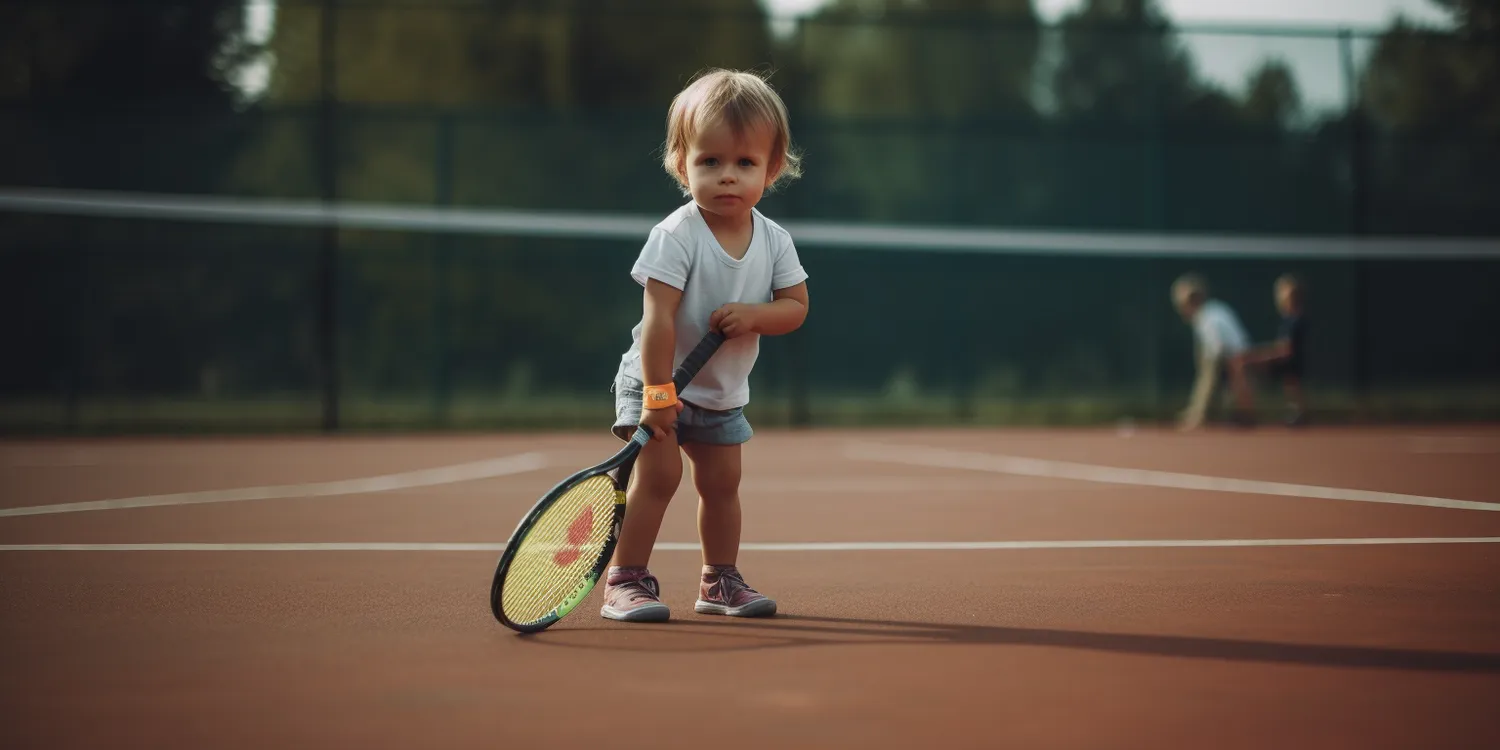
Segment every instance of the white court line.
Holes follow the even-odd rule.
[[[920,446],[865,443],[852,443],[846,447],[845,454],[850,459],[938,468],[950,468],[1039,477],[1046,477],[1112,484],[1253,494],[1487,511],[1500,511],[1500,503],[1493,503],[1360,490],[1125,468],[993,454],[966,452]]]
[[[1015,477],[996,478],[976,475],[940,477],[908,477],[888,476],[874,477],[864,475],[847,477],[807,478],[788,480],[744,480],[741,486],[741,493],[850,494],[900,494],[973,493],[993,489],[1008,491],[1042,492],[1077,488],[1074,484],[1055,480]]]
[[[286,498],[319,497],[370,493],[400,489],[438,485],[513,475],[537,470],[547,465],[546,457],[539,453],[526,453],[488,460],[370,477],[314,483],[202,491],[134,497],[106,500],[0,509],[0,517],[40,515],[103,510]]]
[[[1414,537],[1406,538],[1219,539],[971,541],[945,542],[829,542],[743,543],[740,548],[746,551],[782,552],[909,551],[1035,550],[1047,549],[1289,547],[1459,544],[1500,544],[1500,537]],[[503,551],[505,543],[370,542],[311,543],[176,543],[0,545],[0,552],[149,552],[172,551],[222,552],[363,552],[367,551],[434,552]],[[655,544],[655,551],[699,551],[698,543],[667,543]]]

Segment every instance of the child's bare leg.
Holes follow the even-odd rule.
[[[742,518],[739,494],[739,486],[742,472],[741,446],[688,443],[683,446],[692,465],[693,482],[699,496],[698,524],[705,565],[735,565],[739,548]]]
[[[1287,377],[1284,381],[1284,388],[1288,401],[1296,411],[1300,412],[1305,410],[1305,403],[1303,391],[1299,379],[1295,377]]]
[[[1230,384],[1233,391],[1237,408],[1245,416],[1252,415],[1254,406],[1252,391],[1244,362],[1236,357],[1228,362]]]
[[[627,507],[619,538],[606,576],[602,616],[609,619],[628,621],[661,621],[670,618],[669,608],[660,599],[660,585],[647,567],[665,511],[680,482],[682,470],[681,458],[674,436],[650,441],[642,449],[626,490]]]
[[[703,553],[703,564],[699,598],[695,605],[695,612],[744,617],[767,616],[775,613],[777,604],[748,585],[737,567],[742,517],[739,488],[742,471],[740,446],[687,443],[684,447],[692,465],[694,485],[700,497],[698,521]]]
[[[1287,376],[1283,381],[1283,387],[1292,413],[1289,417],[1289,422],[1295,425],[1300,425],[1306,421],[1306,409],[1305,396],[1299,378],[1295,376]]]
[[[647,566],[666,510],[680,483],[683,470],[681,456],[675,438],[663,441],[651,440],[642,448],[627,488],[627,507],[618,542],[610,565],[629,568]]]

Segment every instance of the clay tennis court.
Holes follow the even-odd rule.
[[[522,637],[495,623],[487,602],[498,549],[526,508],[560,477],[609,455],[619,445],[606,434],[405,437],[64,440],[0,443],[0,660],[0,745],[8,748],[175,747],[1238,747],[1479,748],[1500,744],[1500,428],[1282,429],[1249,432],[975,431],[761,432],[747,448],[743,568],[751,583],[781,603],[774,620],[728,620],[693,614],[697,565],[694,499],[686,482],[668,516],[653,564],[675,618],[667,624],[627,625],[598,618],[600,591],[551,631]]]

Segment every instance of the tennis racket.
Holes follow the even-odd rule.
[[[491,589],[491,609],[498,622],[521,633],[539,632],[566,616],[591,592],[611,559],[625,513],[626,490],[636,459],[653,434],[647,427],[639,426],[628,444],[608,460],[567,477],[544,495],[521,520],[508,541],[498,563]],[[676,369],[672,380],[680,394],[725,340],[722,333],[710,331]]]

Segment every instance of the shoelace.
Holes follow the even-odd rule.
[[[643,600],[654,600],[659,597],[658,588],[654,577],[648,576],[639,579],[623,582],[617,585],[629,603],[634,603]]]
[[[718,582],[725,602],[733,602],[741,591],[753,594],[759,593],[747,584],[737,570],[720,572]]]

